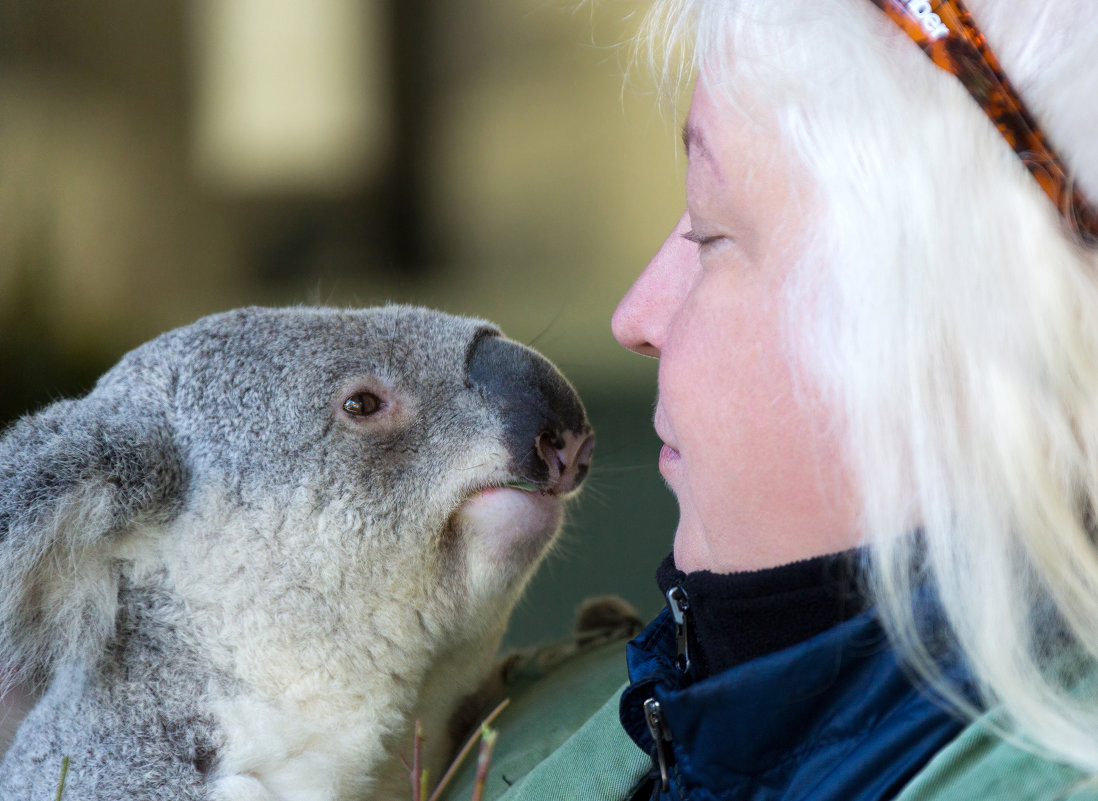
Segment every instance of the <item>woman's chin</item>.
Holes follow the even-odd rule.
[[[675,533],[673,549],[675,565],[680,571],[689,572],[707,568],[706,558],[708,551],[703,540],[695,527],[690,525],[690,521],[683,518],[680,511],[680,520]]]

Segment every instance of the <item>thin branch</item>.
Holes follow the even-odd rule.
[[[498,731],[491,729],[485,723],[482,727],[481,747],[478,756],[477,767],[472,801],[482,801],[488,771],[493,751],[498,735]]]
[[[410,771],[412,784],[412,797],[413,801],[422,801],[423,772],[421,769],[422,747],[422,726],[418,719],[415,723],[414,732],[413,763]]]
[[[484,732],[506,707],[511,699],[503,699],[484,720],[481,725],[469,738],[442,777],[438,785],[427,801],[438,801],[443,791],[473,748]]]
[[[64,756],[62,760],[59,783],[55,801],[61,801],[66,782],[67,774],[69,767],[70,760],[68,756]]]

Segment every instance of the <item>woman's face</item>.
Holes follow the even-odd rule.
[[[783,285],[805,241],[801,230],[813,223],[811,185],[783,160],[772,132],[734,112],[727,112],[699,82],[685,128],[687,152],[686,212],[616,309],[611,326],[618,341],[632,351],[659,358],[659,396],[653,425],[664,443],[658,467],[678,500],[680,515],[675,541],[675,559],[679,569],[727,572],[770,567],[856,545],[856,505],[826,413],[808,382],[799,381],[788,356]]]

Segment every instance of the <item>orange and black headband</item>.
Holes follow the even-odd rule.
[[[1063,164],[1004,73],[982,34],[960,0],[871,0],[911,37],[937,66],[957,77],[983,110],[1056,206],[1072,231],[1086,246],[1098,247],[1098,212],[1075,187]]]

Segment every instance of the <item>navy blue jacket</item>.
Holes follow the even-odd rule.
[[[621,700],[621,721],[627,733],[641,748],[653,755],[655,795],[660,801],[872,801],[893,798],[928,760],[960,732],[963,723],[914,685],[889,644],[873,610],[864,612],[806,641],[731,668],[697,682],[677,667],[676,627],[666,609],[626,648],[630,683]],[[661,750],[669,786],[662,789],[658,769]],[[661,748],[657,750],[652,731],[661,736]]]

